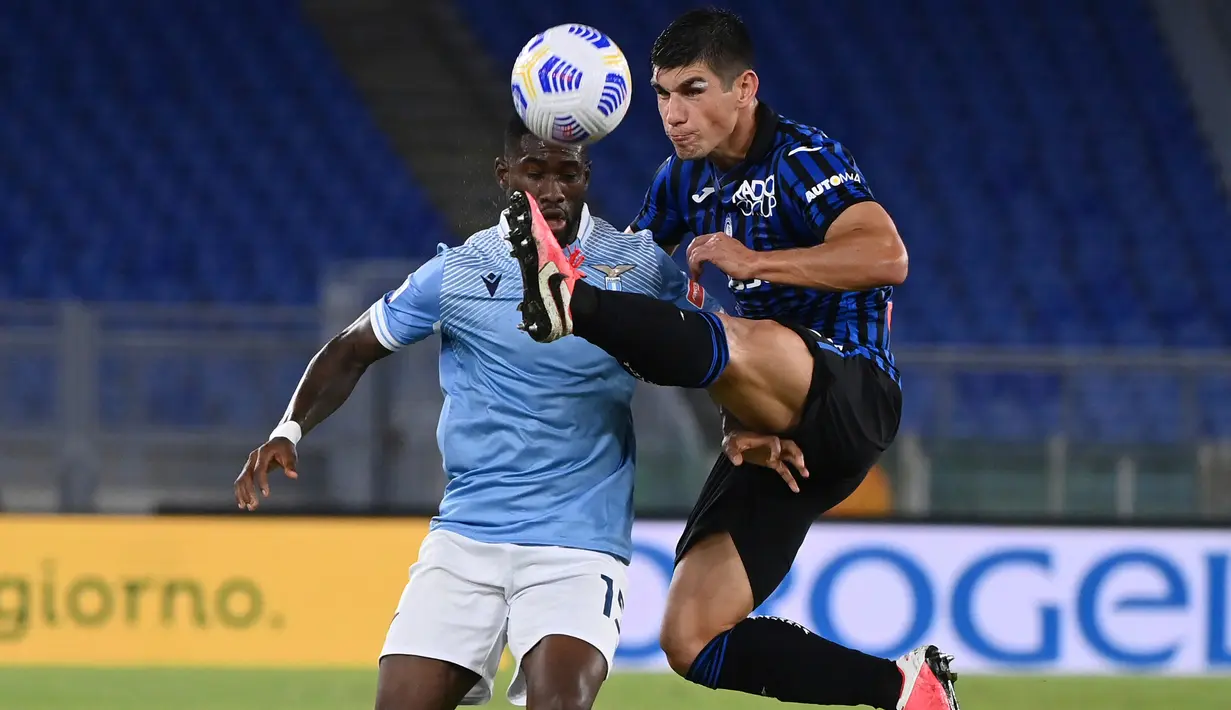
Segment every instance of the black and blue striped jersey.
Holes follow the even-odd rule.
[[[847,149],[818,129],[791,121],[775,113],[763,101],[757,108],[755,136],[744,161],[724,173],[707,160],[682,160],[673,155],[660,166],[630,231],[650,230],[661,247],[672,248],[688,237],[722,231],[758,251],[804,248],[822,244],[829,227],[848,206],[874,199],[867,182]],[[770,319],[808,327],[832,341],[833,349],[843,355],[860,355],[870,358],[897,381],[899,376],[890,347],[891,287],[858,292],[832,292],[753,280],[729,282],[736,304],[736,315],[752,319]]]

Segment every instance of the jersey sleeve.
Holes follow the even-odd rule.
[[[781,158],[778,171],[780,184],[785,187],[791,205],[803,222],[818,238],[823,239],[830,226],[844,210],[855,204],[874,200],[866,179],[850,154],[841,144],[827,140],[817,145],[801,145],[790,150]]]
[[[678,246],[686,235],[688,229],[678,209],[675,192],[678,191],[679,177],[678,162],[669,158],[660,165],[646,194],[640,211],[629,227],[630,232],[650,231],[656,243],[667,248]]]
[[[671,302],[683,310],[715,312],[721,313],[723,310],[719,302],[710,295],[699,282],[690,278],[689,274],[680,268],[670,255],[661,250],[655,250],[657,254],[657,264],[660,274],[662,287],[659,297],[662,300]]]
[[[441,253],[417,269],[395,290],[391,291],[375,302],[369,310],[370,321],[378,339],[385,348],[394,351],[424,339],[436,331],[440,320],[440,300],[443,268],[445,255]]]

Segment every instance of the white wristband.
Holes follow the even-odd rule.
[[[293,444],[297,445],[302,437],[302,428],[298,423],[292,420],[289,420],[278,425],[270,434],[268,438],[270,440],[280,437],[288,439]]]

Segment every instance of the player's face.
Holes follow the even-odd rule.
[[[679,158],[688,160],[702,158],[710,154],[734,132],[741,102],[741,92],[734,89],[738,83],[729,90],[725,89],[722,80],[705,64],[699,63],[679,68],[667,69],[655,68],[652,83],[658,97],[658,107],[666,135],[671,141]]]
[[[550,228],[562,243],[569,243],[576,235],[590,177],[589,161],[583,147],[561,145],[545,142],[532,135],[522,137],[519,154],[498,159],[496,167],[498,181],[507,193],[522,191],[534,196]]]

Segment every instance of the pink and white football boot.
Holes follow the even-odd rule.
[[[575,283],[585,275],[578,270],[583,260],[581,251],[574,252],[572,260],[567,256],[544,218],[533,196],[517,191],[510,197],[507,219],[509,230],[507,238],[512,247],[512,254],[520,264],[523,284],[523,300],[519,307],[523,321],[519,327],[524,330],[536,341],[545,343],[560,339],[572,333],[571,298]]]
[[[898,659],[896,663],[903,677],[903,686],[896,710],[961,710],[953,687],[958,675],[949,668],[953,655],[941,654],[936,646],[928,645],[916,649]]]

